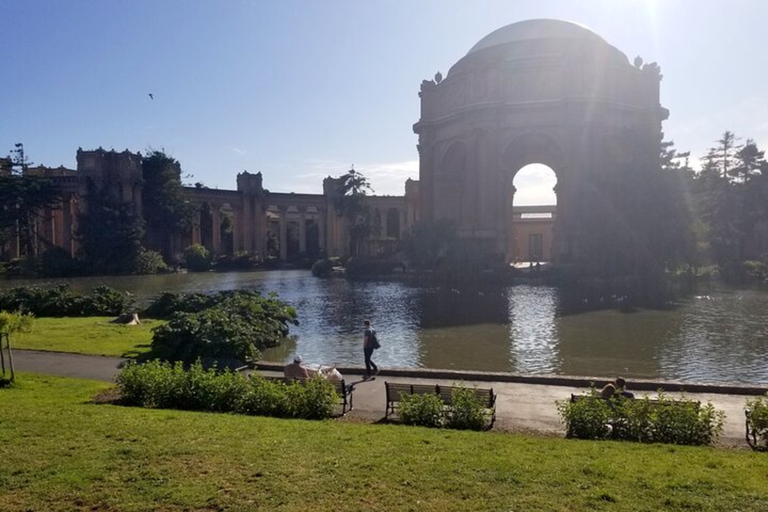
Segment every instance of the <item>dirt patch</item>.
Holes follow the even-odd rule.
[[[94,396],[91,402],[95,404],[118,404],[120,400],[120,395],[118,387],[112,387],[101,392]]]

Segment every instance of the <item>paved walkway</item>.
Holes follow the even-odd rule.
[[[467,379],[462,382],[467,386],[492,387],[497,394],[497,428],[512,431],[526,431],[562,435],[563,430],[554,401],[569,398],[571,393],[584,393],[586,388],[556,385],[502,382],[480,382]],[[120,358],[22,350],[14,350],[14,362],[17,370],[64,376],[111,381],[118,372],[120,365],[127,360]],[[456,382],[450,379],[402,377],[380,375],[369,381],[362,381],[362,377],[345,368],[344,374],[347,384],[354,387],[354,409],[347,417],[351,420],[377,420],[383,418],[386,409],[384,381],[450,385]],[[732,394],[688,393],[686,397],[703,402],[711,401],[716,408],[726,412],[726,421],[722,441],[731,444],[744,444],[744,406],[747,396]],[[264,371],[268,375],[281,375],[276,372]]]
[[[14,364],[16,371],[26,371],[54,375],[108,381],[112,381],[119,372],[119,368],[127,359],[113,357],[97,356],[29,350],[13,349]]]

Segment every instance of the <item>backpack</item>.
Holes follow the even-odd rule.
[[[372,333],[370,341],[371,341],[371,345],[373,349],[377,349],[381,348],[381,346],[378,340],[376,331],[372,329]]]

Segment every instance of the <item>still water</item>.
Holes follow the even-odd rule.
[[[301,325],[292,329],[293,339],[277,349],[270,349],[263,357],[268,360],[288,360],[298,353],[309,363],[362,364],[362,320],[371,318],[382,346],[373,359],[380,365],[391,367],[419,367],[543,374],[613,376],[618,374],[634,378],[678,379],[687,381],[768,384],[768,291],[718,291],[688,299],[678,307],[667,311],[641,311],[630,313],[607,310],[573,314],[564,311],[557,288],[522,285],[475,290],[415,286],[399,282],[351,282],[341,279],[319,280],[306,271],[275,271],[84,278],[69,281],[74,289],[85,291],[100,283],[132,292],[144,301],[165,290],[184,292],[243,288],[277,292],[281,298],[297,308]],[[26,282],[1,282],[0,287],[17,286]]]

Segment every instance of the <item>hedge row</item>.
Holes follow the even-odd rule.
[[[606,400],[599,397],[593,389],[593,399],[580,399],[576,402],[566,401],[558,402],[558,410],[565,424],[568,436],[583,439],[604,439],[625,440],[649,443],[667,443],[685,445],[708,445],[713,443],[719,436],[723,429],[725,414],[715,409],[710,402],[705,405],[689,401],[684,398],[674,399],[660,392],[658,398],[652,401],[648,396],[637,399],[628,399],[620,396]]]
[[[67,284],[50,287],[40,287],[34,286],[16,287],[0,294],[0,310],[27,313],[40,317],[77,317],[100,316],[114,316],[135,311],[136,305],[134,298],[130,293],[118,291],[106,286],[97,286],[88,294],[83,295],[72,292]]]
[[[334,405],[338,398],[334,385],[323,379],[311,379],[303,383],[297,382],[289,384],[256,377],[249,379],[230,371],[221,372],[214,369],[204,369],[198,361],[187,370],[181,362],[173,364],[157,361],[151,361],[144,364],[131,363],[122,369],[117,379],[121,402],[126,405],[155,408],[232,413],[290,418],[323,419],[331,417]]]
[[[401,420],[404,424],[434,428],[443,428],[481,430],[485,429],[490,420],[490,414],[486,409],[484,404],[471,389],[461,386],[453,387],[452,394],[451,407],[445,407],[442,398],[435,394],[423,394],[401,395],[398,412]]]

